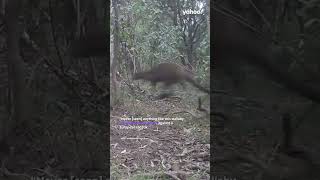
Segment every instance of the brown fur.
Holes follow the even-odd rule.
[[[149,81],[155,86],[158,82],[162,82],[167,87],[177,83],[182,83],[185,81],[189,82],[200,90],[207,93],[210,93],[210,91],[206,89],[194,81],[192,73],[188,71],[188,70],[177,64],[171,63],[162,63],[148,71],[138,73],[134,74],[133,79],[137,80],[141,79]]]

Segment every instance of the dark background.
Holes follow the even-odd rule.
[[[213,19],[213,37],[211,41],[213,45],[213,80],[211,87],[229,92],[229,95],[213,94],[212,99],[211,133],[213,134],[211,152],[213,175],[218,178],[226,177],[241,179],[315,179],[319,177],[318,171],[319,165],[319,148],[318,144],[319,134],[319,109],[318,105],[320,96],[319,77],[319,24],[313,21],[319,17],[319,2],[279,1],[216,1],[211,11]]]
[[[212,53],[211,90],[221,90],[227,94],[212,94],[211,99],[211,151],[213,177],[226,177],[242,179],[317,179],[319,170],[319,123],[317,119],[319,112],[318,103],[320,99],[319,83],[319,1],[279,1],[275,0],[263,1],[232,1],[223,0],[212,3],[210,11]],[[108,175],[109,149],[109,78],[108,44],[109,40],[109,1],[27,1],[11,0],[1,1],[0,34],[1,45],[0,66],[0,158],[2,162],[1,176],[8,179],[13,178],[24,179],[31,176],[60,176],[58,177]],[[80,2],[80,9],[76,2]]]

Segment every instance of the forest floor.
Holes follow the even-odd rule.
[[[111,153],[111,178],[114,179],[205,179],[210,179],[210,130],[209,113],[197,111],[197,100],[191,103],[191,98],[187,98],[190,102],[187,102],[185,98],[175,97],[169,97],[159,100],[155,100],[148,98],[141,100],[134,99],[131,103],[128,103],[111,111],[110,133]],[[158,118],[180,118],[180,120],[159,121],[162,122],[173,122],[169,125],[146,125],[146,129],[120,129],[121,120],[126,117],[145,118],[145,117]]]

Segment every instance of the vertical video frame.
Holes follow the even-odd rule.
[[[111,109],[110,116],[110,158],[111,162],[110,173],[112,179],[205,179],[210,179],[210,65],[209,7],[209,0],[181,0],[165,1],[157,0],[153,1],[143,0],[112,0],[110,7],[110,102]]]

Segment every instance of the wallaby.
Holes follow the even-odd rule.
[[[142,72],[141,72],[134,74],[133,79],[136,80],[141,79],[149,81],[154,85],[155,85],[159,82],[163,82],[166,87],[172,86],[171,85],[179,83],[183,84],[185,80],[202,91],[209,94],[210,92],[209,90],[203,87],[196,82],[192,76],[192,73],[190,72],[185,68],[177,64],[173,63],[162,63],[160,64],[148,71]]]

